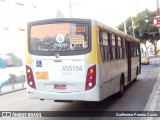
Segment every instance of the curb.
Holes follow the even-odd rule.
[[[22,89],[13,90],[8,92],[0,93],[0,96],[4,95],[15,92],[26,89],[27,88],[20,88]]]
[[[160,101],[160,99],[157,98],[160,98],[160,73],[155,84],[151,93],[149,97],[149,99],[144,110],[145,111],[154,111],[158,109],[155,107],[157,107],[156,102],[159,101]]]
[[[158,56],[147,56],[151,59],[156,58],[159,58],[160,56],[160,55],[156,55]]]

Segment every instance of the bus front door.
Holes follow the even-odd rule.
[[[128,82],[132,81],[131,80],[131,65],[132,67],[131,60],[131,42],[129,41],[127,41],[127,57],[128,71]]]

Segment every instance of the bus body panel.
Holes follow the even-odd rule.
[[[52,92],[37,90],[32,88],[28,86],[27,89],[28,93],[27,94],[29,98],[39,99],[54,100],[64,100],[79,101],[100,101],[102,100],[101,93],[102,95],[101,88],[102,87],[96,86],[91,90],[89,91],[77,92]]]
[[[118,92],[120,88],[119,89],[120,85],[120,81],[122,73],[126,73],[127,71],[127,69],[126,60],[122,59],[123,60],[111,61],[104,63],[106,64],[101,64],[101,66],[100,71],[101,69],[100,75],[103,82],[103,97],[105,98],[113,94]]]
[[[51,92],[59,92],[57,91],[65,92],[69,92],[74,91],[72,92],[79,91],[84,91],[85,89],[86,71],[87,68],[88,70],[88,64],[86,60],[85,62],[85,55],[81,56],[63,57],[63,56],[57,59],[56,58],[52,56],[53,57],[46,56],[48,57],[39,57],[35,56],[33,57],[34,61],[33,60],[32,65],[33,75],[35,76],[34,80],[35,78],[36,89],[39,90]]]
[[[100,54],[96,52],[99,51],[98,38],[98,28],[93,21],[91,22],[94,23],[94,24],[91,29],[92,33],[91,36],[92,40],[91,45],[91,52],[82,55],[64,56],[60,56],[58,59],[54,56],[46,56],[32,55],[32,63],[30,63],[31,68],[32,68],[35,79],[36,89],[34,89],[29,86],[28,87],[28,96],[30,97],[44,99],[64,100],[68,100],[95,101],[99,101],[102,99],[102,95],[99,94],[103,92],[101,92],[99,84],[101,84],[101,82],[99,79],[99,67],[97,63],[100,63]],[[86,91],[85,90],[87,73],[88,67],[95,65],[96,65],[96,84],[94,88],[90,90]],[[44,79],[38,77],[38,74],[42,74],[45,73],[49,75]],[[62,89],[55,90],[55,85],[62,85]],[[49,96],[53,94],[53,98]],[[62,97],[57,97],[60,96]],[[76,96],[78,97],[73,97]]]
[[[132,66],[131,70],[132,68],[131,75],[131,80],[133,81],[139,73],[138,74],[139,64],[140,60],[139,62],[139,57],[133,57],[132,60]]]
[[[107,97],[116,93],[120,90],[120,82],[122,74],[124,74],[125,81],[124,79],[125,84],[123,85],[127,86],[130,82],[128,82],[127,63],[126,65],[127,61],[126,59],[121,59],[123,60],[118,60],[106,62],[105,64],[101,64],[100,67],[100,71],[101,81],[103,81],[103,90],[102,88],[103,92],[102,91],[103,95],[104,100]],[[136,58],[132,58],[132,62],[135,64],[132,65],[131,74],[131,81],[132,81],[136,78],[137,74],[137,66],[140,64],[137,64],[139,59],[140,58],[134,57]]]
[[[110,60],[105,62],[102,62],[99,34],[100,30],[100,27],[105,29],[109,32],[118,34],[126,38],[131,37],[124,34],[93,20],[91,20],[91,38],[90,36],[91,43],[91,50],[87,53],[76,55],[53,56],[45,55],[47,56],[41,55],[31,55],[27,49],[26,56],[26,64],[30,66],[33,71],[33,74],[36,86],[36,89],[31,88],[29,85],[27,86],[28,96],[31,98],[43,99],[60,100],[83,101],[100,101],[113,94],[119,92],[120,88],[120,81],[123,73],[124,77],[124,85],[127,85],[133,80],[137,77],[137,68],[139,68],[139,57],[131,57],[131,67],[130,65],[131,72],[131,81],[128,80],[128,62],[127,58]],[[96,84],[93,88],[89,90],[85,90],[87,74],[88,70],[91,66],[96,66]],[[135,39],[136,43],[138,41]],[[128,38],[127,40],[131,41]],[[67,18],[67,22],[69,21]],[[64,20],[60,20],[61,22]]]

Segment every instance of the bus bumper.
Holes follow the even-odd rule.
[[[101,94],[100,96],[101,90],[102,89],[98,86],[96,86],[91,90],[80,92],[49,92],[33,89],[29,87],[28,89],[27,87],[27,94],[29,98],[41,99],[48,100],[61,100],[66,101],[64,100],[68,101],[66,100],[71,101],[101,101],[102,99]]]

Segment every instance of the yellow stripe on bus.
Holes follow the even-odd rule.
[[[99,31],[98,27],[94,26],[92,26],[92,41],[91,39],[92,43],[92,49],[88,56],[88,63],[91,64],[99,64],[101,61],[100,50],[99,45],[99,41],[98,43],[99,39],[98,35],[99,36],[98,34],[99,32],[97,31]]]
[[[25,54],[25,63],[27,64],[31,64],[32,63],[32,59],[31,54],[30,54],[27,52],[25,52],[26,56]]]

